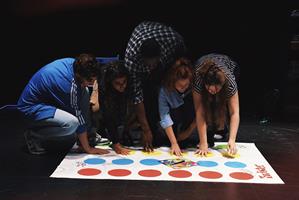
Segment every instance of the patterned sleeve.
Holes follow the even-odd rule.
[[[196,61],[194,70],[193,75],[192,87],[194,91],[198,92],[196,93],[201,93],[203,85],[201,76],[197,73],[197,72],[202,61],[200,58],[198,61]]]
[[[133,72],[132,74],[131,72],[132,90],[133,94],[132,95],[133,99],[133,103],[136,104],[143,102],[143,92],[141,86],[141,82],[140,77],[139,77],[137,72]]]
[[[133,61],[127,57],[125,59],[125,63],[126,67],[128,70],[130,75],[131,83],[131,89],[130,89],[132,93],[131,95],[133,98],[133,103],[136,104],[141,103],[143,100],[143,93],[141,85],[141,80],[139,75],[137,71],[136,72],[136,67],[133,65],[136,65],[136,62]]]
[[[76,131],[79,135],[80,134],[86,131],[86,123],[82,114],[82,112],[79,105],[78,96],[78,87],[74,79],[72,82],[71,92],[70,96],[71,106],[74,111],[75,115],[78,119],[79,123],[79,125]]]

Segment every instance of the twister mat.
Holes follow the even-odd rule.
[[[187,150],[183,153],[183,157],[177,157],[169,153],[169,147],[161,147],[156,149],[151,153],[147,153],[140,150],[132,150],[129,156],[117,155],[112,151],[106,155],[96,155],[68,153],[50,177],[57,178],[95,179],[111,179],[134,180],[180,181],[218,182],[252,183],[273,184],[285,184],[273,169],[257,148],[254,143],[237,143],[238,153],[236,156],[232,157],[226,154],[226,143],[216,143],[216,145],[206,157],[202,157],[194,154],[195,149],[191,149]]]

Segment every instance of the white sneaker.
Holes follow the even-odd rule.
[[[214,137],[214,139],[219,140],[223,139],[223,136],[218,134],[215,134]]]
[[[97,132],[96,131],[95,141],[97,144],[100,143],[104,143],[109,142],[109,139],[105,138],[104,138]]]

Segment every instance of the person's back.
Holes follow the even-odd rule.
[[[67,111],[72,112],[70,108],[70,96],[72,87],[72,83],[74,80],[74,74],[72,66],[74,61],[74,58],[64,58],[62,59],[56,60],[46,65],[33,75],[29,82],[26,86],[21,95],[18,101],[18,109],[28,117],[35,120],[41,120],[53,116],[57,107]]]

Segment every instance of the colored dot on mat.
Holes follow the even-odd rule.
[[[240,172],[232,172],[234,173],[230,173],[230,177],[234,178],[235,179],[244,180],[248,180],[253,178],[253,175],[249,174],[250,173]]]
[[[142,151],[142,154],[148,156],[157,156],[162,155],[162,152],[158,151],[148,152]]]
[[[97,175],[101,173],[101,170],[96,169],[92,168],[83,168],[85,169],[80,169],[77,173],[81,175],[88,176],[92,176]]]
[[[122,159],[116,159],[112,161],[113,164],[122,165],[128,165],[133,163],[134,161],[130,159],[124,158]]]
[[[149,170],[142,170],[137,173],[141,176],[148,177],[156,177],[161,175],[161,172],[157,170],[147,169]]]
[[[198,160],[197,165],[205,167],[214,167],[218,165],[218,163],[213,161],[199,161]]]
[[[129,153],[129,155],[133,155],[137,152],[134,150],[130,150]]]
[[[100,158],[89,158],[85,160],[84,159],[84,163],[89,164],[94,164],[92,165],[101,164],[105,163],[105,160]]]
[[[188,152],[182,152],[182,156],[187,156],[188,154]],[[169,155],[176,157],[178,157],[176,155],[170,152],[169,151]]]
[[[222,156],[223,156],[227,158],[239,158],[240,156],[240,154],[230,154],[226,151],[224,151],[223,153],[222,151]]]
[[[172,170],[174,171],[170,171],[168,174],[173,177],[178,178],[187,178],[193,175],[192,174],[192,173],[188,171],[182,170]]]
[[[217,179],[222,177],[223,175],[221,173],[213,171],[202,171],[204,172],[200,172],[199,175],[200,176],[204,178],[213,179]]]
[[[220,144],[222,145],[217,145],[214,147],[212,148],[217,150],[222,149],[227,149],[228,147],[228,145],[224,144]]]
[[[115,170],[111,170],[107,173],[112,176],[118,176],[116,177],[123,176],[127,176],[131,174],[131,171],[124,169],[113,169]]]
[[[232,162],[230,161],[223,164],[225,165],[232,168],[245,168],[247,165],[241,162]]]
[[[207,156],[202,156],[198,154],[194,154],[198,157],[211,157],[215,155],[211,152],[209,152],[205,155]]]
[[[141,164],[150,166],[162,164],[158,161],[160,160],[154,159],[144,159],[140,161]]]

